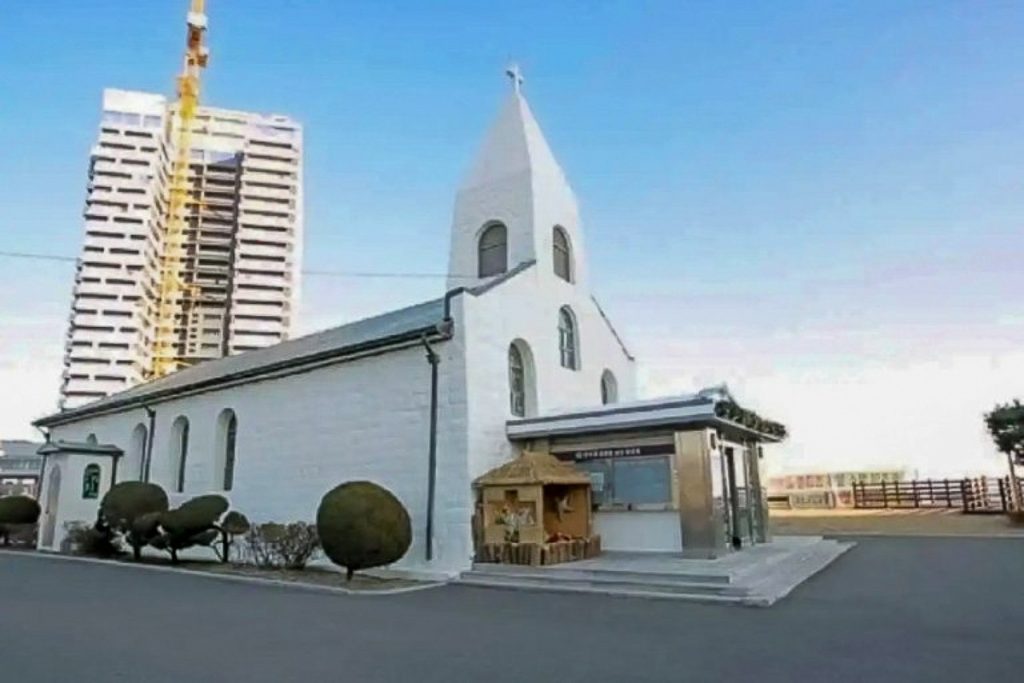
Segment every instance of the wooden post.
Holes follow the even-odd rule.
[[[881,481],[882,487],[883,507],[888,508],[888,497],[887,486],[885,480]]]
[[[968,481],[966,478],[961,481],[961,501],[963,509],[965,513],[969,511],[969,506],[968,502],[969,498],[968,487]]]

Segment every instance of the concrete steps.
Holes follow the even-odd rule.
[[[811,543],[803,543],[782,552],[758,559],[749,565],[715,571],[715,561],[707,561],[699,571],[681,563],[679,572],[665,571],[663,561],[658,571],[644,571],[642,558],[637,560],[638,567],[633,569],[577,568],[570,564],[547,567],[534,567],[480,563],[457,579],[460,584],[506,589],[535,590],[597,594],[767,606],[787,595],[798,585],[828,565],[852,545],[821,539]]]

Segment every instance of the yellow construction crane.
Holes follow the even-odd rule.
[[[171,125],[171,135],[174,139],[172,168],[170,175],[166,222],[159,262],[158,299],[156,308],[149,378],[159,378],[179,369],[187,363],[182,354],[177,329],[188,321],[178,321],[185,311],[184,302],[195,286],[183,281],[187,222],[186,213],[190,201],[189,170],[191,159],[191,136],[199,101],[201,72],[207,65],[209,52],[205,42],[207,19],[205,12],[205,0],[191,0],[190,10],[187,16],[187,42],[183,71],[177,79],[177,103],[176,120]]]

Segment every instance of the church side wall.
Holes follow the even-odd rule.
[[[224,493],[235,507],[256,522],[314,521],[319,500],[329,489],[345,481],[367,479],[388,488],[402,501],[412,517],[414,540],[409,552],[394,568],[450,574],[468,568],[472,554],[471,539],[472,503],[466,465],[466,398],[461,336],[435,346],[442,359],[439,371],[438,462],[434,562],[425,562],[425,538],[428,466],[430,368],[422,345],[322,368],[313,371],[155,404],[157,414],[150,479],[167,489],[173,503],[204,493]],[[139,409],[52,428],[52,439],[83,441],[93,433],[101,444],[114,444],[128,451],[135,426],[148,423],[145,412]],[[234,410],[238,421],[234,488],[228,494],[220,490],[220,473],[213,470],[219,441],[217,432],[218,416],[227,408]],[[172,423],[183,415],[190,423],[185,494],[174,494],[175,470],[172,446]],[[71,496],[80,482],[70,476],[61,488]]]
[[[619,401],[635,398],[635,364],[625,354],[588,294],[535,266],[478,296],[465,295],[467,324],[466,361],[469,380],[469,467],[471,476],[475,478],[511,457],[513,450],[505,435],[505,423],[511,416],[509,393],[508,356],[510,343],[518,339],[525,341],[533,358],[537,400],[534,412],[540,414],[557,410],[601,405],[601,375],[608,368],[615,376],[619,386]],[[563,305],[570,305],[577,320],[580,350],[580,369],[572,370],[561,367],[559,352],[558,312]]]

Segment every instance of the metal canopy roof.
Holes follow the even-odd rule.
[[[553,413],[536,417],[513,419],[506,422],[506,434],[511,441],[540,438],[626,431],[641,429],[683,427],[692,429],[705,426],[719,428],[760,441],[779,441],[777,437],[763,433],[716,415],[715,404],[732,398],[724,388],[714,388],[689,395],[620,403]]]

